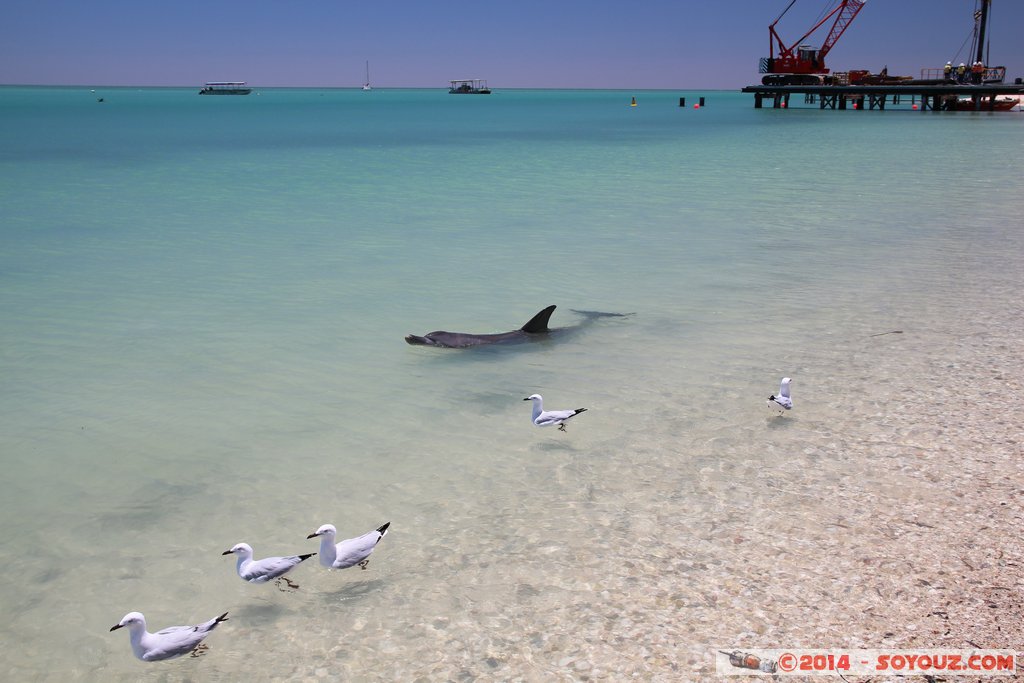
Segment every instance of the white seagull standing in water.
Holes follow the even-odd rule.
[[[532,401],[532,422],[538,426],[543,427],[557,424],[560,431],[566,431],[564,423],[576,415],[587,410],[587,408],[582,408],[571,410],[543,411],[543,399],[541,395],[537,394],[533,394],[522,400],[527,401]]]
[[[320,554],[320,565],[334,569],[343,569],[358,565],[365,570],[369,561],[369,557],[376,545],[387,533],[390,521],[375,530],[366,533],[358,537],[345,540],[335,544],[337,530],[333,525],[327,524],[323,525],[315,532],[308,535],[307,539],[321,537]]]
[[[780,415],[783,414],[783,411],[792,409],[793,404],[790,395],[790,385],[792,380],[786,377],[781,380],[780,390],[778,395],[769,395],[768,402],[769,407],[778,410]]]
[[[247,543],[238,543],[228,550],[224,551],[222,555],[234,554],[238,556],[236,569],[238,574],[242,579],[251,583],[261,583],[276,580],[280,588],[280,581],[286,582],[288,588],[297,589],[299,586],[283,576],[296,566],[317,553],[279,557],[269,557],[258,560],[253,560],[253,548]]]
[[[195,658],[208,648],[200,642],[220,623],[227,620],[227,612],[202,624],[190,626],[172,626],[153,633],[147,632],[144,614],[137,612],[130,612],[123,617],[118,624],[111,627],[110,632],[126,626],[129,630],[131,647],[136,657],[144,661],[157,661],[175,658],[190,653]]]

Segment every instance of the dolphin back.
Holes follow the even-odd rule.
[[[493,334],[482,334],[456,333],[444,331],[434,331],[424,336],[408,335],[404,338],[409,345],[423,345],[444,348],[467,348],[484,345],[528,339],[520,330],[510,332]]]
[[[573,311],[585,318],[583,322],[573,326],[553,330],[548,326],[551,317],[557,305],[550,305],[537,313],[519,329],[508,332],[487,334],[480,334],[449,332],[441,330],[435,331],[422,336],[409,334],[404,338],[408,344],[447,348],[468,348],[478,346],[496,344],[514,344],[546,338],[547,334],[566,332],[579,329],[599,318],[612,317],[623,317],[633,314],[608,313],[593,311]]]
[[[531,334],[541,334],[549,332],[549,320],[557,305],[550,305],[539,312],[524,325],[519,330]]]

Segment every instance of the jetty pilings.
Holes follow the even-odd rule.
[[[806,102],[817,102],[822,110],[845,110],[849,108],[860,110],[884,110],[888,101],[898,105],[902,99],[909,97],[914,103],[920,102],[921,111],[962,110],[961,101],[967,99],[972,104],[971,109],[978,111],[990,111],[996,109],[998,96],[1024,96],[1024,84],[1016,83],[1011,85],[999,83],[974,85],[949,84],[853,85],[751,85],[743,88],[741,92],[754,94],[754,108],[764,108],[768,102],[773,109],[788,108],[792,95],[803,95]]]

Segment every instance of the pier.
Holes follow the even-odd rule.
[[[808,103],[817,99],[820,109],[844,110],[849,107],[860,110],[884,110],[887,102],[899,104],[901,99],[913,98],[915,102],[919,99],[921,111],[992,111],[1001,109],[998,96],[1024,96],[1024,84],[1008,84],[998,83],[974,85],[952,83],[946,84],[923,84],[875,85],[751,85],[743,88],[741,92],[754,94],[754,108],[763,108],[765,100],[771,101],[773,108],[788,108],[791,95],[803,95]]]

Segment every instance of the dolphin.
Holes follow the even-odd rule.
[[[470,348],[480,346],[498,344],[516,344],[547,339],[554,333],[580,328],[584,323],[572,327],[549,329],[549,319],[557,306],[550,305],[539,312],[520,328],[509,332],[481,334],[435,331],[422,336],[409,334],[404,338],[409,345],[422,345],[443,348]],[[588,321],[600,317],[623,317],[630,314],[604,313],[593,311],[579,311],[575,312],[586,317]]]

